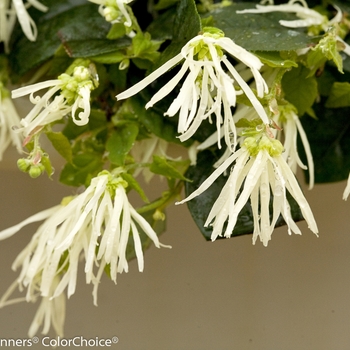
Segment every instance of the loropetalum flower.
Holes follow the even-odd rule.
[[[218,144],[220,148],[221,127],[223,127],[226,144],[231,148],[231,134],[237,135],[232,115],[231,107],[236,106],[237,95],[245,94],[264,123],[268,125],[269,121],[266,112],[256,96],[263,97],[268,91],[267,86],[259,71],[262,66],[261,61],[255,56],[236,44],[229,38],[225,37],[222,32],[215,28],[204,28],[204,33],[193,38],[183,47],[180,53],[168,61],[137,84],[122,93],[117,95],[117,99],[125,99],[136,94],[183,60],[181,68],[175,76],[153,96],[151,100],[146,104],[146,108],[151,107],[170,93],[180,82],[184,78],[180,92],[174,100],[165,114],[171,117],[179,113],[178,132],[182,135],[178,136],[182,142],[189,139],[196,131],[204,119],[210,119],[215,114],[218,134]],[[255,80],[257,96],[237,71],[224,52],[249,67]]]
[[[289,104],[277,106],[279,107],[278,123],[281,128],[280,132],[278,132],[278,139],[283,135],[284,141],[283,143],[284,151],[282,155],[294,173],[297,173],[297,166],[305,170],[308,169],[309,175],[309,188],[312,189],[314,185],[314,165],[313,158],[309,142],[306,134],[301,123],[294,106]],[[303,164],[299,156],[297,148],[297,141],[298,133],[303,145],[307,160],[307,166]]]
[[[11,34],[17,18],[20,25],[23,31],[27,38],[31,41],[35,41],[37,36],[37,29],[35,23],[26,10],[29,6],[33,6],[40,11],[45,12],[49,9],[37,0],[27,0],[25,4],[24,4],[23,0],[0,0],[0,42],[4,42],[6,51],[9,52],[9,42]]]
[[[317,234],[318,230],[314,217],[293,173],[282,155],[283,147],[279,140],[270,138],[265,134],[253,137],[247,137],[239,150],[233,153],[203,182],[199,188],[178,204],[186,202],[201,194],[222,174],[231,167],[230,174],[219,196],[213,206],[206,221],[205,226],[211,225],[213,229],[211,239],[215,240],[218,236],[230,237],[236,224],[239,213],[250,198],[254,223],[253,244],[259,236],[263,244],[267,246],[278,218],[281,214],[288,226],[288,233],[302,234],[291,216],[290,206],[286,195],[288,191],[297,202],[306,221],[311,231]],[[273,206],[272,213],[270,213],[270,203],[271,197]]]
[[[99,7],[99,11],[102,16],[105,17],[106,21],[113,23],[119,23],[123,21],[124,25],[128,27],[132,26],[132,21],[126,5],[134,0],[89,0],[89,1],[100,5]]]
[[[349,176],[348,178],[346,187],[343,193],[343,200],[347,200],[350,193],[350,174],[349,172]]]
[[[37,315],[31,328],[31,334],[38,329],[44,318],[44,333],[49,330],[50,316],[57,324],[61,324],[64,317],[64,310],[57,310],[64,306],[64,299],[62,295],[67,287],[68,298],[75,293],[78,267],[79,262],[84,259],[85,263],[86,282],[94,284],[93,293],[94,304],[97,305],[97,289],[106,266],[109,265],[110,277],[116,284],[117,273],[128,272],[127,250],[128,242],[133,241],[139,271],[143,271],[144,262],[140,231],[144,232],[156,247],[164,246],[159,242],[157,235],[149,224],[133,207],[128,200],[126,192],[127,184],[117,171],[114,175],[104,170],[96,177],[92,179],[90,186],[82,193],[73,198],[68,198],[59,205],[41,212],[12,227],[0,232],[0,239],[8,238],[30,223],[44,221],[33,236],[30,242],[19,255],[13,265],[13,269],[22,268],[18,278],[5,295],[0,307],[13,303],[9,298],[16,287],[27,288],[25,301],[35,301],[39,295],[43,299]],[[53,309],[53,315],[45,308]]]
[[[30,101],[36,106],[29,112],[27,116],[20,121],[21,127],[17,127],[17,132],[23,133],[24,137],[30,137],[43,127],[53,122],[61,119],[66,115],[71,114],[74,123],[78,125],[84,125],[88,123],[90,112],[90,97],[91,91],[95,89],[97,82],[88,67],[83,66],[76,66],[72,75],[65,73],[60,75],[58,79],[41,82],[36,84],[23,87],[12,91],[12,97],[15,98],[21,97],[29,94]],[[50,88],[42,97],[34,96],[34,93],[46,88]],[[84,111],[77,113],[78,108]]]
[[[0,81],[0,160],[2,160],[4,152],[11,143],[17,149],[19,153],[22,148],[22,141],[20,136],[12,130],[12,127],[19,124],[20,118],[10,97],[10,92],[2,86],[2,84]]]

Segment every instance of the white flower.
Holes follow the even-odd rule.
[[[265,6],[261,5],[256,5],[256,9],[247,9],[235,12],[240,14],[249,13],[259,13],[280,12],[295,13],[301,20],[280,20],[279,23],[283,26],[291,28],[296,28],[314,26],[321,26],[325,32],[329,27],[331,25],[340,21],[342,17],[342,14],[340,10],[337,6],[334,6],[338,12],[336,16],[331,20],[330,20],[325,16],[314,10],[310,9],[305,1],[297,0],[290,0],[287,4],[275,5],[269,5]]]
[[[290,208],[286,194],[288,190],[300,207],[302,213],[311,231],[317,234],[318,230],[311,210],[297,182],[293,173],[284,159],[281,155],[283,148],[278,140],[270,139],[264,135],[259,141],[254,137],[248,137],[239,150],[232,154],[202,183],[200,187],[177,205],[188,201],[204,192],[225,170],[232,166],[230,175],[218,198],[214,204],[204,225],[213,225],[212,240],[220,236],[230,237],[236,224],[239,213],[250,198],[254,223],[253,242],[254,244],[258,236],[266,247],[271,237],[277,219],[281,214],[288,226],[289,234],[293,233],[301,234],[291,215]],[[271,192],[273,196],[273,211],[270,216],[270,204]]]
[[[89,0],[89,1],[100,5],[99,8],[99,12],[104,18],[105,16],[106,21],[113,23],[120,23],[125,18],[124,26],[131,27],[132,21],[128,11],[126,5],[134,0]]]
[[[313,158],[309,142],[307,136],[305,132],[298,116],[295,110],[290,104],[286,106],[279,106],[280,114],[278,118],[278,122],[283,132],[283,136],[284,140],[283,144],[284,148],[284,152],[282,154],[283,157],[287,162],[293,172],[296,173],[297,171],[297,166],[305,170],[308,169],[309,171],[309,189],[312,189],[314,185],[314,165]],[[305,166],[300,159],[297,148],[297,140],[298,132],[301,139],[304,149],[306,155],[307,161],[308,166]],[[282,137],[282,132],[278,132],[278,138]]]
[[[30,101],[36,106],[29,112],[27,116],[20,121],[21,127],[16,130],[22,132],[25,137],[32,136],[36,131],[53,122],[61,119],[70,113],[75,124],[80,125],[88,124],[90,112],[90,93],[95,88],[91,74],[88,68],[80,66],[74,68],[73,75],[63,74],[54,80],[50,80],[27,86],[12,91],[12,97],[15,98],[21,97],[29,94]],[[46,88],[50,88],[42,97],[36,96],[34,98],[34,93]],[[79,107],[84,110],[76,116],[76,112]]]
[[[347,200],[350,193],[350,174],[349,172],[349,176],[348,178],[346,187],[343,194],[343,200]]]
[[[126,253],[128,241],[132,239],[139,270],[143,272],[144,264],[142,246],[139,230],[142,230],[159,249],[161,245],[156,234],[150,225],[131,205],[128,200],[125,189],[127,183],[118,175],[112,175],[107,172],[103,172],[98,176],[93,178],[90,185],[84,192],[65,203],[39,213],[25,220],[19,224],[0,232],[0,239],[8,238],[30,223],[45,220],[28,244],[16,259],[13,265],[13,269],[22,268],[16,283],[22,287],[27,288],[26,301],[34,301],[39,294],[43,299],[42,303],[51,307],[63,303],[61,296],[66,288],[68,298],[75,292],[76,286],[78,266],[80,260],[85,259],[85,266],[86,282],[94,285],[93,292],[94,304],[97,304],[97,290],[102,275],[108,263],[110,271],[110,278],[116,283],[117,273],[128,272],[128,263]],[[46,306],[42,306],[37,317],[39,322]],[[60,297],[55,304],[48,303]],[[93,272],[97,265],[97,273]],[[6,299],[11,292],[6,294]]]
[[[221,33],[198,35],[187,43],[178,54],[131,88],[116,96],[120,100],[134,95],[179,63],[184,60],[180,70],[169,82],[158,91],[146,105],[146,109],[151,107],[170,93],[184,77],[181,90],[165,114],[171,117],[179,113],[178,133],[182,133],[179,140],[184,141],[190,138],[196,131],[204,119],[211,119],[211,115],[215,114],[218,134],[218,143],[220,148],[220,137],[221,125],[223,127],[226,144],[231,147],[230,136],[232,132],[236,137],[236,132],[231,110],[236,104],[236,96],[242,94],[246,95],[265,124],[269,123],[265,110],[254,93],[223,52],[224,51],[250,68],[256,83],[256,89],[258,97],[262,97],[268,90],[267,86],[259,71],[262,65],[259,59],[255,56],[236,44]],[[222,118],[222,111],[225,118]]]
[[[65,311],[66,305],[65,295],[61,293],[57,298],[45,297],[41,297],[40,304],[28,331],[28,335],[31,339],[38,331],[39,327],[43,324],[42,334],[46,334],[49,332],[51,325],[52,325],[57,335],[62,337],[64,332]],[[22,301],[22,299],[7,300],[17,287],[21,290],[24,288],[21,282],[16,280],[9,288],[0,300],[0,308]],[[56,276],[53,281],[51,287],[51,293],[56,288],[59,282],[59,277]],[[27,301],[30,302],[36,302],[38,298],[38,294],[33,293]]]
[[[22,145],[22,141],[20,135],[19,135],[13,131],[12,127],[19,124],[20,119],[11,99],[8,95],[9,93],[6,89],[2,88],[0,82],[0,161],[2,159],[4,152],[10,144],[16,147],[17,151],[21,153]]]
[[[8,52],[9,50],[9,42],[11,34],[17,18],[19,23],[21,26],[24,33],[29,40],[35,41],[37,36],[37,29],[35,23],[32,18],[28,15],[27,9],[29,6],[33,6],[40,11],[45,12],[49,9],[36,0],[27,0],[26,4],[23,3],[23,0],[0,0],[0,42],[4,42],[5,46],[5,51]]]

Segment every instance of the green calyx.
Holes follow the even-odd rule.
[[[262,136],[258,138],[254,137],[248,137],[244,140],[243,145],[243,146],[247,148],[250,153],[251,156],[257,156],[257,154],[261,151],[267,151],[271,157],[276,157],[280,156],[284,149],[283,146],[280,141],[269,137],[265,135],[262,135]]]
[[[212,60],[212,57],[209,48],[207,44],[204,40],[200,40],[197,44],[196,42],[194,53],[194,56],[196,56],[197,60],[201,60],[205,59]],[[225,35],[223,31],[217,28],[213,27],[204,27],[202,32],[200,33],[205,37],[210,37],[208,38],[218,39],[224,37]],[[216,45],[215,44],[215,48],[219,57],[223,57],[223,52],[220,46]]]
[[[128,186],[128,182],[124,180],[120,175],[119,177],[120,172],[116,172],[116,174],[113,174],[106,170],[104,170],[97,175],[99,176],[108,176],[108,181],[106,187],[110,194],[112,198],[114,198],[117,187],[122,186],[123,188],[127,188]]]
[[[98,85],[97,79],[93,76],[94,73],[90,67],[88,68],[84,66],[77,66],[73,69],[73,73],[71,75],[66,73],[61,74],[58,79],[62,81],[61,93],[65,98],[69,105],[73,104],[79,96],[80,89],[87,86],[91,91],[95,89]]]

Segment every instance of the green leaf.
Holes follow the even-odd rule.
[[[125,161],[126,156],[131,149],[135,141],[138,134],[139,129],[137,123],[127,122],[118,126],[117,126],[107,141],[106,149],[109,153],[108,157],[110,161],[114,164],[118,166],[123,166]]]
[[[155,10],[160,11],[158,10],[163,10],[167,8],[172,6],[178,2],[180,1],[178,0],[159,0],[157,4],[154,7]]]
[[[47,174],[49,174],[48,175],[50,179],[54,172],[54,170],[52,166],[51,162],[48,156],[43,156],[41,159],[41,163],[44,167]]]
[[[95,56],[91,56],[90,59],[96,62],[104,64],[110,64],[119,63],[126,57],[124,53],[119,50],[117,51],[116,51],[99,55]]]
[[[229,6],[218,8],[208,13],[208,17],[212,15],[214,26],[224,31],[225,35],[233,40],[237,44],[248,50],[255,51],[289,51],[308,47],[316,39],[307,35],[305,29],[293,28],[287,28],[280,25],[279,20],[292,20],[297,19],[294,14],[277,12],[260,14],[239,14],[235,11],[242,10],[250,8],[255,8],[256,3],[243,2],[235,3]]]
[[[108,39],[112,40],[117,39],[122,37],[126,34],[125,25],[122,23],[114,23],[111,28],[107,36]]]
[[[84,186],[88,185],[92,178],[96,176],[101,170],[102,172],[103,163],[101,158],[101,154],[97,153],[85,153],[76,155],[73,159],[73,164],[67,163],[63,169],[60,175],[60,181],[64,184],[69,186],[73,186],[77,187],[82,185]]]
[[[147,28],[146,31],[149,32],[154,40],[163,41],[172,39],[173,33],[174,20],[176,13],[176,7],[174,7],[165,12],[161,14],[153,20]]]
[[[90,56],[96,55],[96,44],[101,41],[102,45],[97,45],[102,51],[97,52],[101,54],[107,52],[114,51],[119,47],[111,41],[108,44],[106,37],[110,26],[99,14],[95,4],[86,4],[77,6],[69,2],[63,2],[62,7],[57,7],[50,8],[48,12],[40,17],[40,21],[37,22],[38,36],[35,42],[29,41],[22,33],[20,29],[14,34],[14,39],[11,51],[11,62],[12,70],[20,76],[54,56],[59,47],[63,43],[67,51],[68,55],[86,57],[85,53],[88,52]],[[77,45],[81,42],[80,52],[73,44],[69,46],[69,41],[75,41]],[[29,55],[27,53],[34,53]]]
[[[307,60],[308,68],[310,68],[310,76],[315,74],[315,73],[319,68],[323,68],[324,65],[327,60],[331,60],[338,68],[339,72],[343,73],[343,60],[340,54],[338,49],[338,45],[336,37],[330,34],[321,39],[319,43],[314,47],[310,50],[307,56]]]
[[[212,227],[204,227],[204,226],[210,211],[214,204],[227,180],[227,176],[222,175],[204,192],[199,196],[187,202],[188,207],[191,214],[200,231],[206,240],[211,240]],[[197,162],[196,166],[191,166],[188,170],[185,175],[193,181],[185,183],[185,192],[187,196],[197,189],[204,180],[208,178],[213,171],[213,164],[219,158],[209,151],[203,151],[198,154]],[[233,231],[231,237],[247,234],[252,234],[254,229],[254,224],[252,211],[249,201],[243,208],[238,217],[237,222]],[[298,221],[303,219],[300,209],[296,203],[288,193],[287,197],[291,207],[291,213],[294,220]],[[286,224],[281,217],[281,215],[276,224],[276,227]]]
[[[282,79],[282,86],[285,93],[285,98],[297,108],[299,116],[302,116],[313,104],[318,94],[318,88],[316,78],[313,76],[309,77],[310,70],[303,65],[299,65],[298,67],[291,70],[285,73]]]
[[[271,67],[276,68],[286,68],[297,67],[298,65],[294,60],[284,59],[281,57],[280,52],[270,51],[264,52],[266,51],[257,51],[253,53],[263,62],[261,63],[263,63]]]
[[[318,119],[306,117],[300,118],[308,138],[313,156],[315,168],[315,183],[324,183],[340,181],[347,179],[350,171],[350,108],[326,108],[324,104],[325,100],[323,97],[320,103],[314,104],[313,109]],[[303,152],[303,147],[299,147],[302,159],[305,165],[306,158]],[[308,172],[305,170],[305,175],[308,180]]]
[[[145,107],[146,101],[143,97],[142,91],[141,93],[137,95],[132,97],[125,102],[128,104],[130,109],[140,122],[146,127],[149,132],[154,134],[159,137],[169,142],[173,142],[178,144],[182,144],[180,140],[176,136],[178,135],[176,129],[176,125],[167,118],[160,114],[156,112],[155,108],[150,109],[146,110]]]
[[[53,146],[58,152],[67,162],[71,163],[72,161],[72,150],[71,145],[67,137],[62,134],[62,132],[46,132],[46,135],[52,144]]]
[[[350,83],[346,82],[335,82],[332,87],[328,100],[326,102],[325,106],[328,108],[337,108],[346,107],[350,106]]]
[[[154,69],[160,66],[179,53],[184,45],[191,39],[199,34],[202,29],[200,16],[199,16],[196,5],[194,0],[180,0],[177,8],[176,13],[174,20],[172,42],[164,51],[161,56],[159,61]]]
[[[186,181],[190,181],[183,174],[191,162],[189,160],[179,161],[171,161],[164,157],[153,155],[153,161],[150,167],[150,171],[156,174],[162,175],[170,179],[178,179]]]

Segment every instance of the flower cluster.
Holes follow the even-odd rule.
[[[84,125],[88,123],[90,114],[90,97],[91,91],[95,89],[98,85],[98,81],[88,66],[78,65],[74,67],[72,74],[65,73],[60,75],[57,80],[50,80],[32,85],[23,87],[12,91],[12,98],[18,98],[29,94],[31,103],[35,105],[25,118],[22,119],[20,123],[21,127],[18,127],[16,131],[21,133],[27,138],[32,136],[45,126],[62,118],[70,113],[74,122],[76,125]],[[34,96],[36,92],[46,88],[50,88],[42,97]],[[80,108],[82,111],[77,113]]]
[[[204,33],[193,38],[183,47],[180,53],[168,61],[144,79],[129,89],[117,95],[117,99],[125,99],[136,94],[179,63],[184,60],[180,70],[169,82],[158,91],[146,105],[146,109],[158,102],[170,93],[178,84],[186,76],[178,95],[164,114],[171,117],[179,113],[178,132],[182,135],[178,136],[181,141],[186,141],[194,134],[204,120],[209,119],[215,114],[218,134],[218,144],[220,148],[221,131],[223,127],[226,145],[231,147],[231,133],[236,136],[236,132],[231,107],[235,107],[238,95],[245,94],[264,123],[268,125],[269,121],[266,112],[257,97],[263,97],[268,91],[267,86],[259,71],[262,65],[258,58],[241,47],[228,38],[220,31],[215,28],[203,28]],[[257,96],[237,71],[224,52],[228,53],[233,58],[241,62],[250,69],[255,80]]]
[[[32,238],[30,242],[18,256],[13,265],[13,269],[21,268],[21,272],[18,278],[1,300],[0,307],[14,302],[8,299],[17,286],[21,289],[27,288],[25,301],[36,301],[38,296],[42,297],[42,301],[32,325],[30,334],[34,334],[44,318],[44,333],[47,333],[51,319],[58,334],[62,334],[62,326],[64,319],[64,298],[63,293],[66,288],[68,298],[75,292],[79,260],[84,259],[85,266],[86,283],[94,285],[93,292],[94,305],[97,305],[97,290],[103,273],[107,267],[112,281],[117,282],[117,273],[128,272],[127,247],[132,244],[138,264],[139,272],[143,271],[144,267],[142,244],[140,232],[144,233],[157,247],[163,246],[159,241],[156,233],[150,225],[133,207],[129,202],[126,193],[127,182],[122,178],[120,172],[110,173],[104,170],[97,177],[92,179],[90,186],[81,194],[72,198],[67,198],[59,205],[41,212],[12,227],[0,232],[0,239],[8,238],[30,223],[44,221]]]

